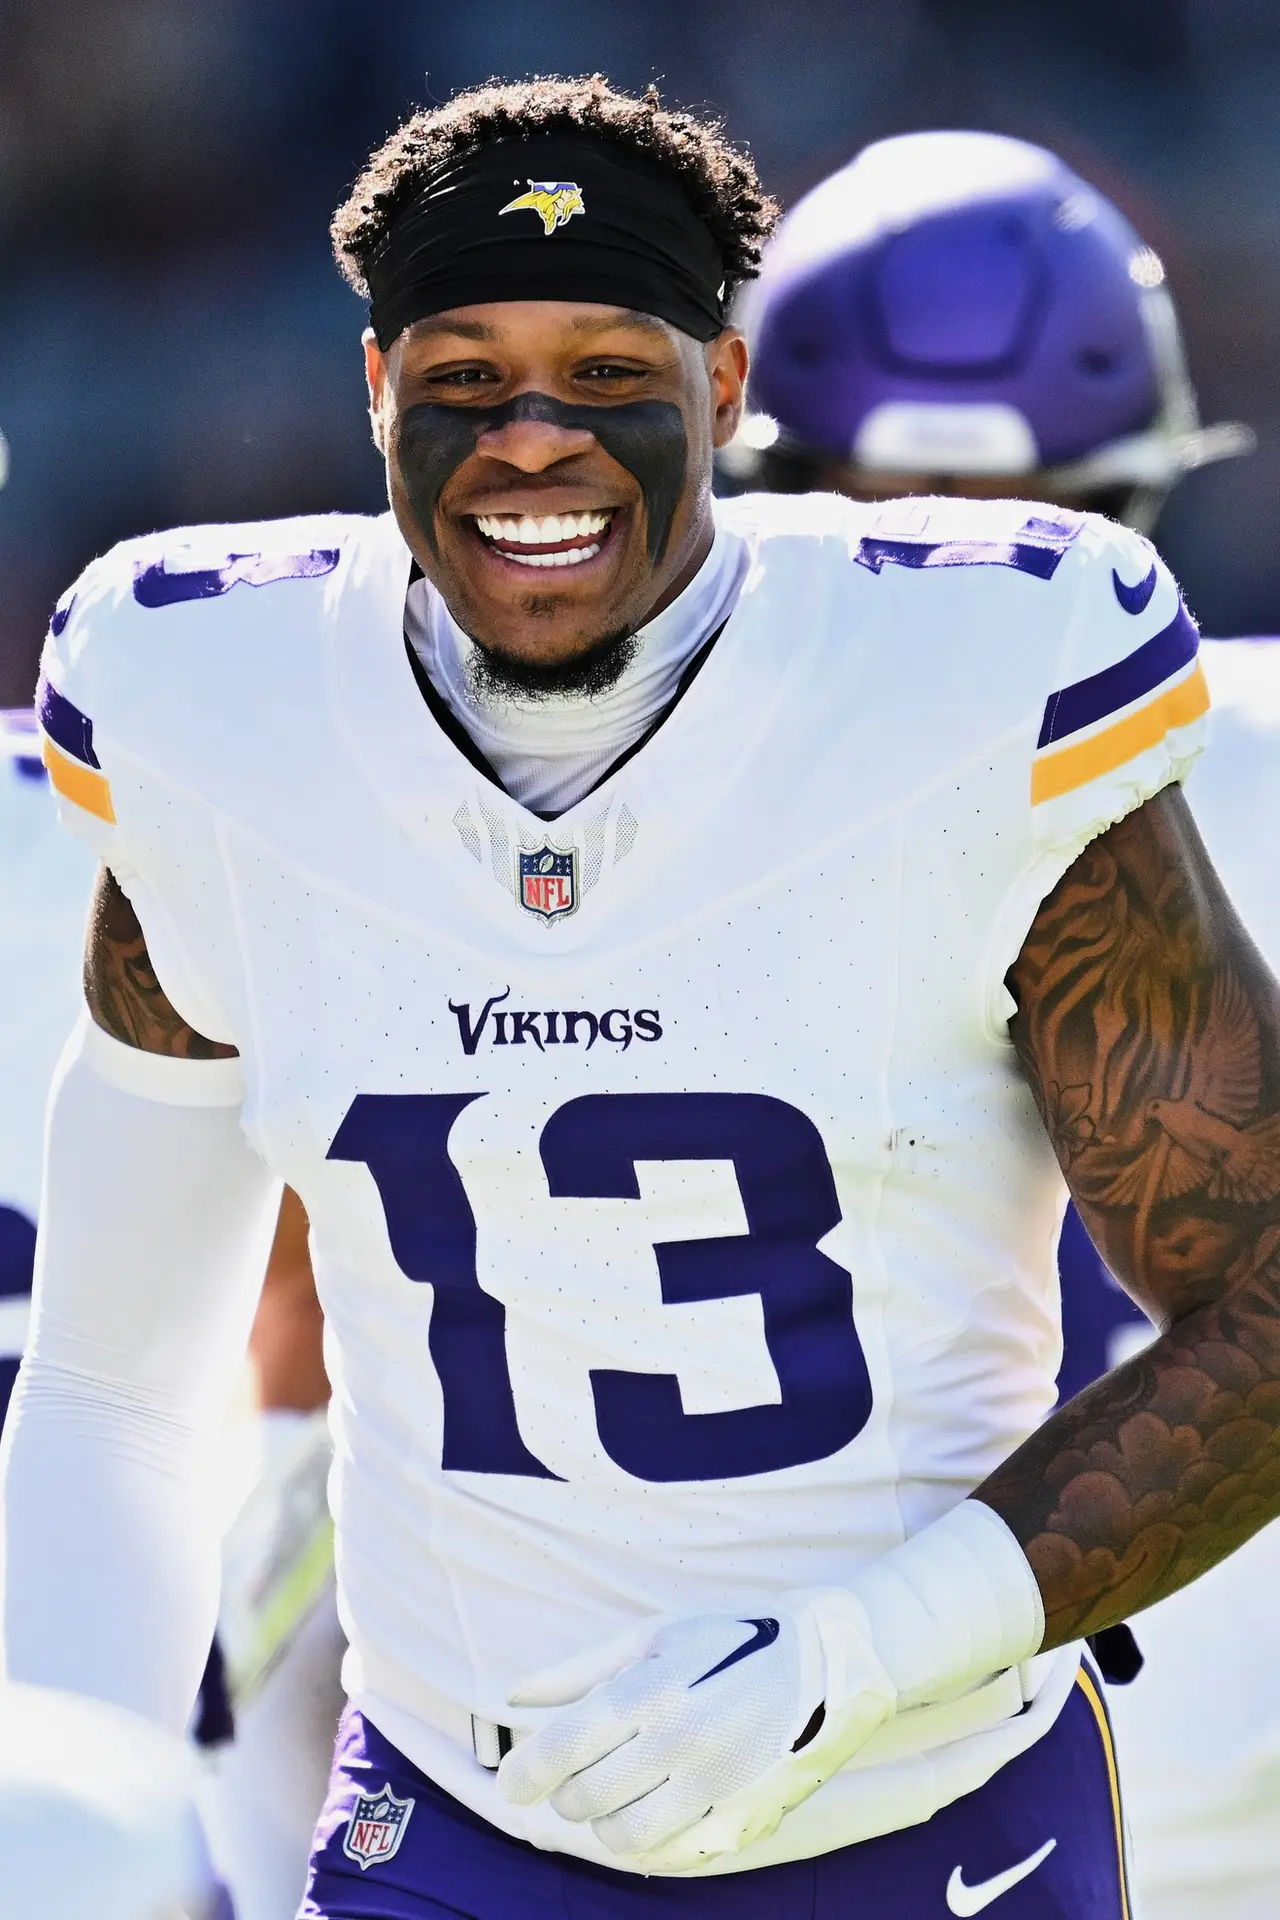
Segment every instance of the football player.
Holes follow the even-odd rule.
[[[1201,426],[1162,265],[1115,208],[1051,154],[1018,141],[981,133],[921,133],[878,142],[806,197],[783,224],[748,300],[757,406],[723,460],[734,482],[798,491],[822,485],[861,499],[920,493],[1016,491],[1102,511],[1149,530],[1170,489],[1187,469],[1248,449],[1252,437],[1237,425]],[[1144,1911],[1155,1920],[1269,1920],[1280,1908],[1276,1689],[1268,1685],[1280,1538],[1272,1528],[1215,1571],[1144,1616],[1140,1637],[1149,1657],[1141,1682],[1114,1703]],[[1280,917],[1272,875],[1272,825],[1280,766],[1280,645],[1257,640],[1206,645],[1201,656],[1213,697],[1209,750],[1190,785],[1191,806],[1221,875],[1265,954],[1280,957]],[[1152,1338],[1151,1323],[1110,1276],[1070,1207],[1059,1246],[1065,1343],[1058,1390],[1064,1401]]]
[[[1006,1912],[1118,1920],[1127,1907],[1110,1732],[1078,1643],[1216,1564],[1278,1507],[1280,991],[1241,929],[1180,798],[1208,704],[1194,630],[1168,572],[1139,537],[1086,513],[1000,500],[866,506],[818,495],[712,505],[711,458],[738,426],[748,354],[725,304],[755,269],[773,214],[750,165],[713,124],[591,79],[487,87],[408,120],[375,156],[333,222],[339,260],[371,302],[365,366],[392,511],[176,532],[126,544],[84,573],[46,654],[39,710],[66,818],[105,862],[87,954],[87,1007],[52,1096],[35,1325],[5,1443],[5,1658],[17,1678],[75,1685],[176,1726],[188,1711],[216,1603],[216,1555],[197,1489],[212,1415],[245,1344],[280,1177],[306,1206],[334,1381],[338,1563],[349,1700],[302,1911],[309,1916],[813,1916]],[[1149,1350],[1053,1414],[1061,1170],[1111,1266],[1169,1325]],[[1199,1096],[1229,1083],[1232,1118],[1206,1127]]]

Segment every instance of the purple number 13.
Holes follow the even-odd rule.
[[[816,1245],[842,1218],[821,1135],[801,1111],[767,1095],[682,1093],[583,1096],[560,1107],[544,1126],[539,1148],[553,1198],[639,1198],[636,1161],[729,1160],[734,1165],[749,1229],[746,1235],[660,1243],[655,1248],[664,1303],[679,1303],[757,1294],[762,1303],[765,1337],[781,1390],[780,1402],[715,1413],[686,1414],[676,1375],[594,1368],[591,1379],[599,1437],[606,1453],[629,1474],[647,1481],[694,1481],[755,1475],[827,1457],[853,1440],[871,1414],[871,1383],[853,1319],[851,1276]],[[327,1157],[366,1164],[380,1193],[393,1257],[408,1279],[435,1287],[428,1340],[443,1392],[445,1469],[555,1478],[520,1436],[506,1353],[504,1306],[478,1284],[475,1217],[447,1147],[456,1117],[480,1095],[358,1095],[340,1126]]]

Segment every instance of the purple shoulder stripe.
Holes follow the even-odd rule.
[[[92,721],[51,685],[46,676],[42,675],[37,689],[36,708],[40,723],[48,737],[68,756],[97,771],[101,771],[99,760],[94,750]]]
[[[869,535],[860,540],[853,559],[878,574],[886,563],[917,569],[974,566],[999,566],[1013,569],[1043,580],[1051,579],[1066,552],[1077,537],[1082,523],[1081,516],[1074,515],[1058,520],[1031,516],[1010,541],[958,540],[949,541],[901,540]]]
[[[315,549],[304,552],[284,555],[255,553],[228,554],[222,567],[168,570],[164,561],[135,563],[133,589],[135,601],[144,608],[156,609],[175,604],[222,596],[239,583],[257,587],[287,580],[319,577],[336,569],[340,556],[339,549]]]
[[[1036,747],[1043,748],[1092,724],[1149,693],[1196,657],[1199,644],[1199,633],[1182,603],[1169,625],[1117,663],[1049,695]]]

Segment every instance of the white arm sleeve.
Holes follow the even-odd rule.
[[[59,1064],[50,1101],[31,1335],[0,1452],[3,1671],[10,1679],[68,1689],[115,1702],[181,1732],[189,1716],[213,1632],[219,1584],[218,1516],[206,1485],[212,1447],[245,1352],[278,1208],[280,1188],[248,1145],[238,1121],[243,1089],[239,1060],[189,1061],[148,1055],[111,1039],[84,1016]]]

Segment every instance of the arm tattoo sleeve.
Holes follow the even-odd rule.
[[[1042,907],[1007,982],[1018,1006],[1011,1032],[1073,1197],[1110,1269],[1166,1330],[1145,1353],[1107,1375],[1059,1411],[976,1492],[1006,1520],[1026,1550],[1044,1595],[1048,1647],[1114,1623],[1197,1577],[1280,1512],[1280,992],[1221,889],[1179,790],[1171,788],[1103,835],[1083,853]]]
[[[190,1027],[168,1001],[152,967],[141,928],[131,905],[108,868],[101,869],[90,913],[84,968],[84,992],[93,1021],[112,1037],[147,1052],[200,1060],[234,1056],[236,1048],[208,1039]]]

